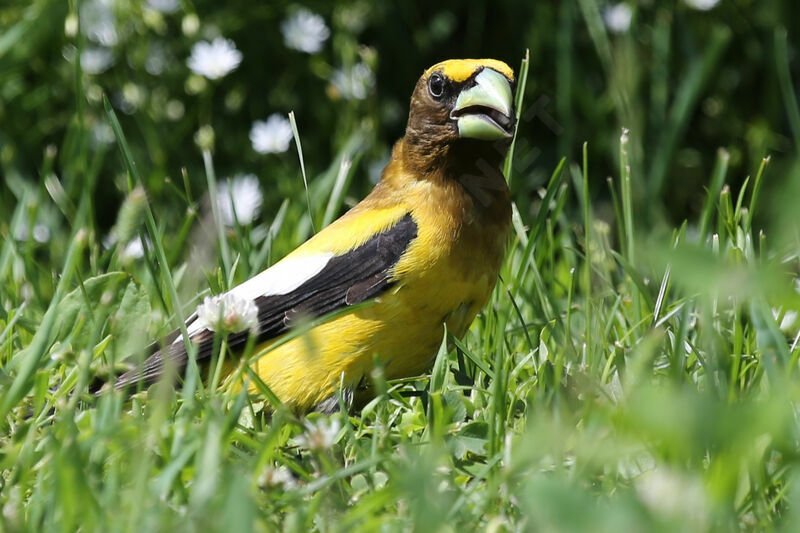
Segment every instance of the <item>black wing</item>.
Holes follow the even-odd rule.
[[[320,272],[289,293],[280,295],[258,296],[254,300],[258,310],[258,341],[270,340],[288,331],[296,317],[301,316],[314,318],[377,297],[393,284],[392,276],[393,268],[417,234],[417,226],[411,215],[407,214],[392,227],[376,235],[364,244],[345,254],[331,258]],[[164,347],[156,351],[138,368],[124,373],[114,382],[114,387],[120,389],[141,382],[148,384],[155,382],[164,372],[166,362],[182,373],[188,361],[184,342],[172,343],[180,334],[178,330],[167,336]],[[207,360],[212,356],[215,334],[206,328],[191,336],[192,342],[198,345],[197,362]],[[227,336],[230,349],[242,348],[247,340],[249,333],[245,331]],[[194,314],[188,321],[187,325],[197,318]]]

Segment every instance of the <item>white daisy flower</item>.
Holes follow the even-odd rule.
[[[233,41],[218,36],[212,42],[204,41],[197,42],[192,48],[191,54],[187,61],[187,65],[194,73],[212,80],[220,79],[238,67],[242,59],[242,54],[237,50]]]
[[[720,0],[684,0],[684,3],[690,7],[698,10],[707,11],[712,9],[718,4]]]
[[[631,8],[627,3],[621,2],[608,7],[603,11],[603,16],[607,29],[613,33],[624,33],[629,29],[632,17],[632,12]]]
[[[297,444],[312,451],[321,451],[326,450],[332,447],[341,428],[341,423],[338,418],[320,418],[313,422],[305,421],[306,432],[295,438]]]
[[[370,90],[375,85],[375,77],[368,65],[362,62],[349,69],[337,69],[332,75],[330,81],[344,99],[356,99],[360,100],[366,98]]]
[[[266,121],[256,121],[251,128],[249,136],[254,150],[260,154],[277,153],[281,153],[287,151],[293,138],[293,133],[290,121],[284,116],[277,114],[271,114]]]
[[[99,74],[107,70],[112,64],[112,56],[111,51],[105,48],[94,47],[85,49],[81,52],[80,57],[81,67],[84,72],[91,75]]]
[[[212,331],[230,333],[236,333],[247,330],[256,330],[258,326],[258,308],[253,300],[239,297],[230,292],[225,294],[205,298],[202,304],[197,307],[196,312],[199,325]]]
[[[294,13],[282,22],[281,29],[284,39],[284,44],[289,48],[311,54],[318,52],[322,49],[323,45],[330,35],[330,30],[326,25],[323,17],[307,9],[303,8]]]
[[[217,206],[224,225],[233,226],[237,220],[241,224],[250,224],[258,214],[263,198],[257,177],[251,173],[244,175],[236,175],[233,179],[220,184],[217,191]]]

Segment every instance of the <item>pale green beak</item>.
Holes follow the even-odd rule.
[[[451,114],[451,118],[456,120],[460,137],[491,141],[511,137],[514,129],[514,119],[512,115],[512,107],[513,103],[510,83],[505,76],[490,68],[484,68],[475,79],[476,84],[460,93]]]

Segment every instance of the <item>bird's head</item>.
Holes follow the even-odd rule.
[[[515,82],[513,70],[503,62],[491,59],[461,59],[441,62],[426,70],[416,84],[412,97],[405,139],[407,143],[423,148],[432,155],[441,150],[459,144],[496,146],[503,153],[513,135],[515,124],[513,95]]]

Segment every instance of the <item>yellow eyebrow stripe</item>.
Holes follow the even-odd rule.
[[[441,62],[428,69],[425,73],[426,77],[435,71],[439,71],[447,77],[455,82],[462,82],[466,80],[481,68],[486,67],[496,70],[512,81],[514,80],[514,72],[507,64],[501,61],[492,59],[458,59],[456,60],[449,60]]]

